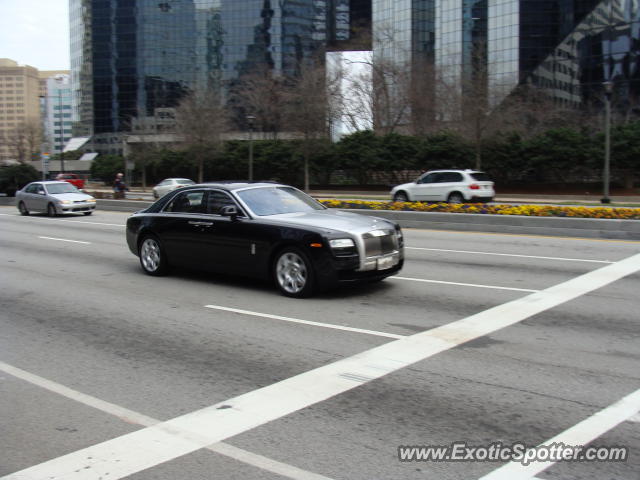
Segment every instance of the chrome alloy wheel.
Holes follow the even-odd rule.
[[[293,252],[286,252],[279,257],[276,266],[276,272],[277,280],[281,288],[286,292],[290,294],[299,294],[306,287],[308,280],[308,273],[306,265],[303,259],[297,254]]]
[[[145,270],[151,273],[155,272],[159,269],[161,261],[161,256],[160,247],[157,241],[153,238],[148,238],[143,241],[140,251],[140,257]]]

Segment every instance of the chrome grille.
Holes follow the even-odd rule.
[[[394,252],[394,251],[398,250],[398,243],[396,233],[392,230],[377,230],[363,234],[363,238],[365,249],[365,256],[370,257],[382,255]]]

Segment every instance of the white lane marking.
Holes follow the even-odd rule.
[[[57,238],[44,236],[38,236],[38,238],[42,239],[58,241],[59,241],[82,244],[91,244],[91,242],[81,241],[66,239]]]
[[[31,216],[27,217],[16,214],[4,214],[0,213],[0,216],[7,216],[24,219],[35,220],[33,219],[42,220],[55,221],[67,223],[77,223],[95,225],[125,227],[125,224],[116,224],[96,222],[89,221],[75,220],[62,219],[58,218],[40,217],[35,217]]]
[[[52,392],[77,402],[114,416],[128,423],[150,426],[160,423],[161,421],[128,409],[69,388],[63,385],[23,370],[0,361],[0,370],[15,377]],[[236,447],[225,443],[221,442],[216,444],[210,445],[206,448],[214,452],[267,471],[295,480],[332,480],[327,477],[307,471],[298,468]]]
[[[387,278],[392,279],[419,282],[451,285],[460,286],[479,288],[483,288],[505,290],[525,292],[539,292],[539,290],[517,288],[513,287],[507,287],[487,285],[465,283],[444,281],[424,279],[407,277],[393,276]]]
[[[540,445],[551,445],[555,443],[563,443],[567,445],[586,445],[605,433],[631,417],[637,414],[640,409],[640,389],[639,389],[600,411],[543,443]],[[557,462],[551,461],[533,462],[526,466],[518,462],[511,462],[484,476],[479,480],[528,480],[533,476],[545,470]]]
[[[205,308],[207,308],[230,312],[244,315],[260,317],[277,320],[313,326],[352,332],[371,335],[396,339],[403,338],[407,336],[358,328],[325,323],[310,321],[288,317],[244,310],[214,305],[206,305]]]
[[[499,253],[489,252],[471,251],[430,248],[418,247],[409,247],[405,246],[405,249],[412,250],[432,251],[439,252],[458,253],[480,255],[487,255],[500,256],[513,257],[537,259],[565,261],[582,262],[595,263],[610,264],[614,261],[597,260],[573,258],[559,257],[539,256],[516,254]]]
[[[3,477],[6,480],[48,480],[62,477],[66,480],[95,480],[101,478],[116,480],[174,459],[270,422],[355,388],[467,342],[487,335],[610,284],[626,276],[640,271],[640,253],[626,259],[585,274],[552,287],[500,305],[455,322],[394,341],[219,403],[144,429],[97,444]]]

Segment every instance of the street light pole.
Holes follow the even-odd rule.
[[[609,204],[611,201],[609,197],[610,191],[610,153],[611,147],[610,143],[611,111],[611,97],[613,86],[613,84],[610,80],[603,83],[605,95],[605,153],[603,175],[603,197],[600,202],[603,204]]]
[[[252,136],[255,116],[251,115],[246,115],[246,119],[248,123],[249,131],[249,161],[248,180],[253,182],[253,134]]]
[[[64,125],[62,103],[62,91],[58,88],[58,101],[60,120],[60,134],[59,138],[60,142],[60,165],[61,173],[64,173],[65,169],[64,168]],[[55,125],[55,119],[54,122]]]

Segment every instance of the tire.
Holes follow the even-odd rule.
[[[447,199],[447,203],[454,204],[459,204],[464,203],[464,197],[458,192],[454,192],[449,195]]]
[[[19,211],[22,216],[28,216],[29,214],[29,212],[24,203],[24,202],[21,201],[18,206]]]
[[[153,235],[144,236],[139,244],[139,257],[141,266],[145,273],[152,276],[161,276],[166,274],[168,270],[168,266],[167,259],[159,239]]]
[[[89,212],[84,212],[82,213],[86,216],[92,215],[93,212],[91,211],[87,211]]]
[[[311,296],[315,290],[315,274],[313,266],[307,255],[303,253],[300,249],[293,247],[287,247],[278,253],[273,264],[273,274],[276,284],[283,295],[295,298],[303,298]]]
[[[408,197],[406,193],[402,191],[395,193],[393,200],[396,202],[407,202],[409,201]]]
[[[57,212],[55,206],[51,203],[49,203],[47,207],[47,215],[50,217],[55,217],[57,216]]]

